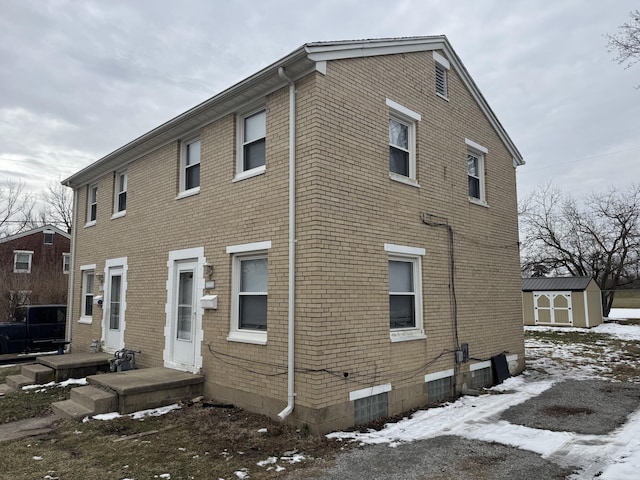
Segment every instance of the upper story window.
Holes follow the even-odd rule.
[[[69,253],[63,253],[63,273],[67,275],[70,271],[70,266],[71,254]]]
[[[199,136],[182,142],[181,146],[180,183],[180,189],[179,197],[195,194],[200,191],[200,173],[201,151],[201,142]]]
[[[267,339],[267,308],[268,286],[268,261],[266,249],[270,248],[272,242],[261,242],[253,244],[247,244],[227,247],[227,253],[232,253],[232,290],[231,323],[228,340],[260,344],[265,344]]]
[[[87,226],[95,224],[97,215],[97,196],[98,186],[94,184],[88,186],[87,195]]]
[[[33,251],[25,251],[19,250],[14,252],[14,273],[31,273],[32,261]]]
[[[424,337],[422,314],[421,258],[425,253],[424,249],[390,244],[385,244],[385,249],[389,254],[388,262],[389,274],[389,304],[390,326],[390,337],[392,341],[412,340]]]
[[[54,232],[49,230],[45,230],[44,233],[44,244],[48,245],[52,245],[53,243],[54,236]]]
[[[416,123],[421,120],[421,115],[391,100],[387,99],[386,103],[389,108],[389,174],[391,179],[418,186],[416,178]]]
[[[436,94],[444,99],[448,99],[448,72],[450,69],[450,63],[445,57],[434,51],[433,53],[433,57],[435,61],[435,90]]]
[[[470,140],[464,139],[467,146],[467,160],[468,188],[469,200],[475,203],[486,205],[485,184],[485,154],[489,153],[486,148]]]
[[[127,192],[128,176],[127,171],[123,171],[116,173],[115,177],[114,192],[114,216],[118,216],[126,214],[127,196]]]
[[[250,177],[264,172],[266,167],[266,110],[262,109],[240,117],[238,136],[240,140],[239,151],[239,157],[237,162],[236,175],[236,180]]]

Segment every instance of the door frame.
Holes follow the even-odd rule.
[[[196,373],[202,368],[202,344],[203,340],[202,317],[204,311],[199,300],[203,296],[205,284],[204,277],[204,266],[206,262],[204,255],[204,247],[193,248],[170,251],[168,256],[167,267],[167,297],[165,307],[166,320],[164,329],[165,345],[163,352],[163,361],[166,368],[174,369]],[[175,303],[177,298],[176,288],[177,284],[176,280],[177,266],[186,261],[191,261],[195,263],[194,276],[194,297],[195,301],[194,308],[195,313],[194,322],[194,365],[187,365],[176,362],[173,358],[173,333],[176,319],[174,313],[176,307]]]
[[[126,311],[127,307],[126,294],[128,286],[127,283],[127,272],[128,270],[127,257],[120,257],[122,258],[109,259],[105,261],[104,276],[103,299],[102,337],[102,346],[104,351],[108,353],[114,353],[115,351],[125,347],[124,336],[126,328]],[[120,332],[118,344],[120,344],[115,348],[106,345],[106,337],[109,326],[109,320],[107,312],[109,312],[108,303],[110,300],[111,291],[110,278],[110,271],[116,269],[122,269],[121,298],[121,307]]]

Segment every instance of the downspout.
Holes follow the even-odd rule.
[[[295,341],[294,331],[295,323],[295,247],[296,240],[295,235],[295,133],[295,83],[285,75],[283,67],[279,67],[278,72],[279,76],[289,84],[289,234],[288,277],[288,358],[287,367],[288,371],[287,406],[277,416],[282,420],[286,419],[294,409],[295,397],[295,359],[294,355]]]
[[[79,189],[73,189],[73,211],[71,247],[71,260],[69,276],[68,289],[67,312],[67,326],[66,339],[71,341],[72,337],[73,313],[75,282],[76,250],[76,246],[78,227],[78,204]],[[66,348],[71,348],[71,346]]]

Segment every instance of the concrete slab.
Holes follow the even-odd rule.
[[[0,442],[15,440],[31,436],[38,435],[52,431],[58,418],[54,414],[46,417],[31,418],[0,425]]]
[[[204,375],[196,374],[169,369],[161,367],[155,367],[112,373],[105,375],[96,375],[87,377],[88,384],[98,385],[112,390],[121,395],[130,395],[154,391],[158,390],[202,384],[205,378]]]
[[[21,374],[27,377],[32,379],[34,384],[44,384],[53,381],[55,376],[55,371],[50,367],[44,365],[38,364],[30,364],[22,366],[21,370]]]
[[[109,359],[113,358],[112,354],[101,352],[97,353],[77,353],[62,355],[56,355],[36,358],[38,363],[55,369],[94,366],[105,364],[109,365]]]
[[[89,385],[72,389],[71,391],[70,400],[90,410],[95,414],[112,412],[117,410],[118,406],[118,399],[117,394],[94,386]]]
[[[14,390],[14,389],[5,383],[1,384],[0,385],[0,396],[1,396]]]
[[[91,416],[95,413],[91,410],[71,400],[65,400],[63,401],[55,402],[51,404],[51,408],[57,418],[63,418],[80,420],[87,416]]]
[[[34,384],[34,381],[30,378],[20,374],[18,375],[13,375],[7,376],[5,380],[7,385],[12,388],[18,390],[22,389],[23,386],[32,385]]]

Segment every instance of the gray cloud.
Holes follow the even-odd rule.
[[[167,0],[110,1],[24,0],[4,3],[0,26],[0,166],[1,175],[27,179],[33,188],[68,175],[310,41],[440,34],[446,34],[528,163],[518,171],[519,191],[524,195],[540,183],[552,180],[561,188],[581,193],[610,184],[623,186],[640,176],[638,121],[640,113],[638,70],[623,70],[606,50],[603,34],[614,32],[635,6],[632,1],[582,3],[577,0],[565,0],[543,4],[532,1],[487,0],[482,2],[453,2],[406,0],[391,3],[380,0],[333,0],[304,5],[288,0],[231,2],[196,0],[181,4]]]

